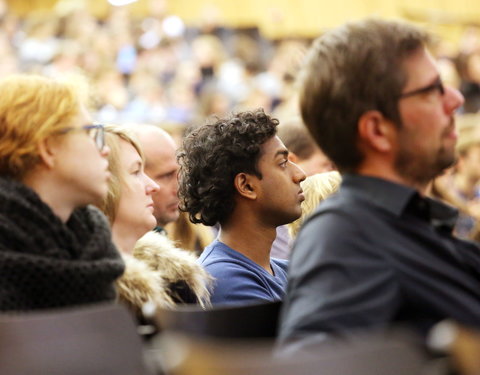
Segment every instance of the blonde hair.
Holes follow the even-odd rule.
[[[341,182],[341,177],[339,173],[335,171],[330,171],[332,172],[321,173],[309,176],[301,183],[305,198],[301,205],[302,213],[298,219],[288,225],[289,234],[293,238],[295,238],[303,223],[318,205],[319,203],[338,190]]]
[[[210,244],[214,239],[212,228],[199,224],[195,224],[190,221],[186,212],[180,212],[179,217],[174,221],[167,224],[165,228],[168,232],[168,236],[175,244],[181,248],[200,254],[206,246]]]
[[[112,225],[116,217],[121,196],[122,188],[125,181],[124,176],[125,172],[122,167],[120,161],[120,153],[121,155],[120,144],[121,140],[125,141],[133,146],[140,156],[143,162],[145,161],[144,155],[139,142],[134,132],[130,127],[117,125],[105,125],[105,139],[106,145],[110,148],[110,152],[108,156],[109,165],[108,169],[110,173],[109,186],[106,198],[100,208],[108,218]]]
[[[480,114],[478,113],[471,114],[470,112],[466,114],[458,115],[456,117],[456,122],[458,130],[458,140],[456,144],[456,150],[459,155],[465,155],[472,146],[475,145],[480,144]]]
[[[0,103],[0,175],[5,175],[19,180],[39,162],[38,144],[43,140],[53,135],[68,126],[79,113],[81,104],[87,104],[88,92],[86,81],[78,77],[62,81],[34,75],[12,75],[0,80],[0,91],[2,96]]]

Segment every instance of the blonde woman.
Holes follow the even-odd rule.
[[[97,209],[89,205],[104,200],[108,189],[108,149],[105,145],[102,125],[93,125],[85,107],[86,91],[72,84],[36,76],[14,75],[0,81],[0,216],[0,311],[24,311],[74,306],[111,300],[115,299],[114,281],[123,273],[124,264],[111,239],[111,233],[104,215]]]
[[[196,257],[189,252],[176,248],[166,237],[152,231],[156,224],[156,220],[153,214],[153,204],[152,195],[159,187],[144,173],[144,159],[142,151],[131,128],[120,126],[106,126],[106,141],[111,150],[109,156],[109,167],[111,174],[109,192],[102,208],[109,218],[112,227],[113,239],[120,250],[126,262],[126,273],[117,283],[120,299],[127,304],[138,314],[145,303],[150,302],[163,306],[172,306],[178,303],[198,303],[204,306],[209,303],[208,285],[210,281],[208,274],[196,262]]]
[[[341,177],[339,173],[335,171],[315,174],[306,178],[301,184],[305,198],[301,205],[302,213],[298,219],[287,225],[291,238],[294,239],[298,233],[302,225],[311,213],[312,214],[319,203],[338,190],[341,182]]]

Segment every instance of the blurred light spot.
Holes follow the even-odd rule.
[[[139,0],[108,0],[109,3],[114,6],[122,6],[130,4],[135,2]]]
[[[169,16],[164,19],[164,20],[162,24],[165,34],[170,37],[178,37],[182,35],[185,29],[185,26],[182,20],[177,16]]]

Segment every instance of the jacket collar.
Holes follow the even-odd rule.
[[[345,192],[360,196],[372,204],[385,210],[398,217],[407,212],[412,213],[428,221],[436,228],[444,228],[451,231],[458,217],[458,211],[451,206],[430,198],[421,196],[418,191],[410,187],[383,179],[375,177],[353,174],[344,174],[342,182],[341,189]]]

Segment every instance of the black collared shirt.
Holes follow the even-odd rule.
[[[476,244],[458,239],[451,235],[457,216],[457,210],[440,202],[421,196],[413,189],[381,179],[357,175],[345,175],[339,192],[322,203],[309,220],[305,223],[296,240],[289,269],[289,283],[281,318],[280,341],[319,334],[344,334],[356,329],[377,328],[401,322],[409,324],[424,334],[435,323],[446,318],[451,318],[465,324],[480,327],[480,249]]]

